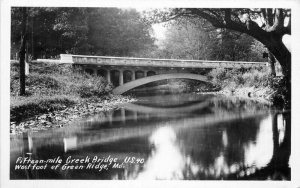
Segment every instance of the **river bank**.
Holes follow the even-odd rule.
[[[242,88],[236,88],[235,90],[225,89],[222,90],[214,93],[219,94],[221,94],[230,97],[236,97],[244,99],[257,101],[261,103],[271,105],[273,104],[272,100],[272,96],[276,92],[271,89],[266,87],[267,88],[259,88],[249,87],[246,87]]]
[[[73,121],[79,121],[87,116],[89,116],[97,113],[109,111],[113,109],[118,107],[118,105],[125,103],[137,101],[133,98],[124,96],[116,95],[108,95],[97,99],[95,98],[81,101],[73,105],[60,110],[50,111],[52,112],[36,115],[26,119],[19,122],[10,122],[10,131],[11,135],[16,135],[20,134],[24,132],[33,131],[45,130],[53,128],[59,128],[70,125]]]
[[[128,97],[111,95],[112,85],[101,77],[84,73],[67,65],[60,65],[45,63],[41,63],[31,66],[31,74],[26,77],[26,96],[18,96],[19,82],[17,66],[12,66],[11,77],[11,83],[10,130],[11,134],[19,134],[30,130],[35,131],[57,127],[63,127],[86,116],[101,112],[105,112],[117,107],[120,103],[133,102],[135,99]],[[201,92],[214,91],[213,93],[225,95],[229,97],[236,97],[254,100],[272,105],[283,99],[282,98],[284,90],[280,85],[280,80],[270,79],[269,75],[263,70],[233,70],[217,69],[210,72],[208,76],[216,85],[205,84],[174,80],[162,82],[162,85],[152,85],[152,91],[164,91],[165,95],[170,89],[170,92]],[[149,94],[149,91],[145,93]]]
[[[67,125],[74,121],[96,113],[103,112],[116,108],[119,104],[134,101],[134,98],[112,95],[111,93],[113,86],[100,76],[88,74],[67,64],[39,63],[32,63],[31,66],[30,74],[26,76],[25,88],[26,90],[26,95],[22,96],[19,95],[19,68],[18,64],[11,64],[10,97],[10,132],[12,135],[30,131],[35,131],[57,127],[62,127]]]
[[[278,107],[283,108],[287,99],[287,89],[283,83],[284,80],[281,76],[275,77],[271,75],[269,71],[265,68],[258,69],[252,68],[254,69],[234,69],[230,70],[222,69],[216,69],[211,71],[208,75],[212,82],[216,83],[218,90],[212,93],[220,94],[231,97],[235,97],[252,100]]]

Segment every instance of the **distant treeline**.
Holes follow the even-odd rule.
[[[155,52],[156,56],[165,58],[184,59],[216,60],[235,61],[267,61],[267,58],[263,58],[263,52],[268,51],[263,44],[248,35],[222,28],[223,29],[216,29],[208,22],[204,20],[191,18],[189,19],[183,19],[175,21],[167,27],[165,39],[160,44],[160,50]]]
[[[41,58],[54,58],[63,53],[94,55],[129,56],[134,56],[154,44],[154,38],[150,35],[151,29],[151,25],[143,21],[139,12],[133,9],[103,8],[28,8],[27,31],[28,46],[27,47],[28,53],[32,59]],[[16,7],[11,10],[12,19],[11,24],[11,55],[14,59],[20,45],[21,27],[22,14],[20,7]]]
[[[28,8],[27,29],[27,36],[28,42],[27,49],[30,59],[45,58],[59,58],[59,54],[66,53],[88,55],[114,56],[137,57],[164,58],[187,59],[216,60],[243,61],[267,61],[262,55],[266,48],[259,42],[245,34],[240,33],[224,29],[217,29],[211,26],[209,22],[199,19],[183,19],[170,22],[167,26],[165,38],[156,41],[154,37],[151,22],[147,21],[147,13],[144,14],[133,9],[105,8],[37,8]],[[14,7],[11,12],[12,16],[11,27],[11,58],[15,59],[20,45],[21,35],[21,24],[22,16],[20,7]]]

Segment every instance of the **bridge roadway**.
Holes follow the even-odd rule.
[[[39,59],[36,61],[63,63],[69,63],[81,68],[87,73],[101,76],[105,78],[108,82],[113,84],[116,88],[113,92],[117,94],[121,94],[131,89],[151,82],[160,80],[178,78],[198,80],[208,82],[207,78],[203,75],[212,69],[217,68],[239,68],[262,67],[267,66],[267,62],[252,62],[230,61],[218,61],[196,60],[166,59],[141,58],[125,57],[94,56],[79,55],[65,54],[61,54],[61,60],[47,60]],[[143,79],[144,77],[148,77],[152,77],[148,79]],[[139,79],[142,80],[135,81]]]
[[[158,67],[181,68],[215,68],[222,67],[226,68],[247,67],[259,66],[257,67],[267,66],[267,62],[254,62],[232,61],[221,61],[199,60],[193,60],[171,59],[165,59],[145,58],[123,57],[98,56],[74,55],[70,54],[61,54],[61,58],[60,63],[71,63],[83,65],[117,66],[150,67]]]

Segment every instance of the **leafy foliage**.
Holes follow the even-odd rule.
[[[126,56],[130,56],[139,52],[149,46],[153,45],[154,41],[150,34],[151,26],[142,21],[139,13],[132,9],[102,8],[42,8],[29,8],[28,27],[28,52],[33,59],[40,58],[55,58],[61,53],[84,54]],[[12,58],[17,51],[20,42],[21,20],[21,10],[18,6],[11,10],[12,17],[11,28],[12,33],[11,38],[12,47],[11,52]]]
[[[84,98],[93,96],[98,97],[105,95],[111,91],[112,87],[104,78],[90,75],[79,70],[68,67],[71,65],[59,65],[53,64],[43,63],[41,64],[36,64],[33,66],[32,73],[28,75],[26,81],[27,95],[36,95],[41,97],[45,96],[60,95],[67,95]],[[11,74],[11,96],[17,96],[19,91],[18,92],[19,85],[17,72],[13,71]]]
[[[197,21],[193,20],[182,20],[178,21],[172,21],[170,25],[167,28],[166,38],[161,42],[159,50],[157,50],[155,56],[163,58],[188,59],[209,60],[245,61],[267,61],[261,55],[267,50],[262,44],[253,38],[248,36],[248,35],[226,30],[227,29],[213,29],[207,25],[207,23],[200,20]]]
[[[233,88],[240,87],[252,87],[257,88],[262,87],[266,87],[270,86],[272,80],[270,75],[266,69],[264,68],[260,70],[261,69],[250,68],[252,69],[246,69],[242,68],[238,69],[233,69],[229,70],[224,68],[219,68],[211,71],[208,75],[210,79],[221,86],[221,88],[224,88],[229,86]]]
[[[210,33],[204,30],[201,23],[195,24],[188,22],[174,22],[167,28],[166,37],[162,42],[160,46],[160,51],[159,49],[158,57],[166,58],[181,59],[201,59],[203,60],[210,59],[210,55],[214,40]]]

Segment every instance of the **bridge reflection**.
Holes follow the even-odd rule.
[[[127,105],[115,111],[100,115],[83,123],[60,129],[43,132],[24,134],[22,138],[11,139],[11,166],[18,156],[31,153],[33,158],[42,159],[60,156],[82,157],[88,155],[102,155],[108,153],[123,159],[129,154],[144,157],[146,162],[142,169],[137,165],[132,165],[120,170],[105,172],[105,174],[93,173],[89,171],[80,171],[80,175],[75,171],[52,171],[42,172],[57,178],[76,177],[94,179],[211,179],[257,179],[257,174],[264,178],[290,179],[289,175],[282,175],[278,171],[287,170],[290,153],[290,123],[285,114],[273,113],[257,108],[243,112],[215,110],[215,107],[222,105],[213,99],[187,105],[176,105],[171,108],[138,104]],[[33,177],[45,177],[44,173],[36,172],[27,172]],[[19,172],[12,177],[27,177],[23,172]],[[206,114],[201,112],[211,112]],[[162,114],[163,110],[167,113]],[[230,107],[229,103],[226,108]]]

